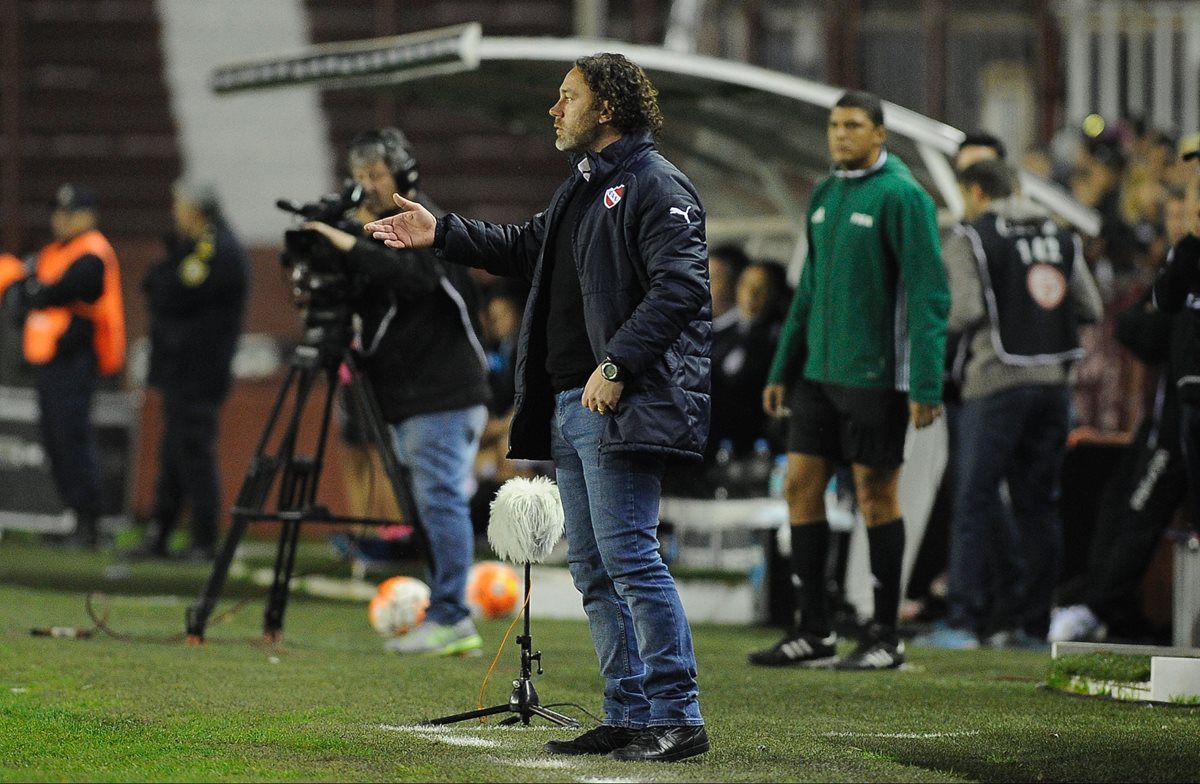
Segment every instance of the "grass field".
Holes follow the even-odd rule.
[[[218,613],[245,597],[254,598],[222,623],[210,625],[207,645],[192,648],[180,642],[184,612],[208,573],[203,567],[168,564],[134,565],[128,574],[113,573],[111,556],[61,552],[43,547],[26,537],[8,535],[0,544],[0,781],[680,781],[1200,781],[1200,707],[1154,707],[1069,697],[1037,688],[1047,672],[1049,653],[910,649],[910,666],[905,671],[876,673],[749,669],[744,663],[745,651],[775,641],[771,628],[696,627],[701,693],[714,751],[692,762],[669,765],[551,757],[540,750],[546,740],[574,735],[537,719],[528,728],[464,723],[436,731],[418,726],[419,721],[474,708],[487,669],[508,623],[484,622],[485,657],[469,659],[410,659],[387,655],[366,620],[365,603],[292,596],[282,646],[259,643],[263,589],[232,581]],[[584,623],[538,620],[534,585],[534,644],[544,652],[545,674],[534,679],[543,704],[578,703],[597,713],[601,685]],[[83,599],[93,589],[107,593],[110,627],[138,639],[61,639],[29,636],[32,626],[92,627]],[[483,698],[486,705],[505,702],[519,668],[518,648],[510,639]],[[307,548],[299,570],[349,573],[314,545]],[[557,709],[593,725],[579,709],[566,705]]]

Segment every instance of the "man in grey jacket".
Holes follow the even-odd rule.
[[[970,335],[970,351],[962,386],[963,405],[957,445],[960,476],[956,487],[949,560],[949,610],[947,626],[912,642],[948,648],[977,648],[980,639],[1001,632],[1010,644],[1044,644],[1061,558],[1061,524],[1056,505],[1069,425],[1071,364],[1082,356],[1076,325],[1098,321],[1103,312],[1099,292],[1085,261],[1078,236],[1054,223],[1048,214],[1013,196],[1013,174],[1003,161],[987,160],[972,164],[959,174],[967,219],[943,248],[952,298],[948,329]],[[987,627],[993,611],[987,580],[989,559],[996,557],[994,528],[1003,521],[998,486],[1006,479],[1019,541],[1011,542],[1022,573],[1005,605],[1009,615],[992,628]]]

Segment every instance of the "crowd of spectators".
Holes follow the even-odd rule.
[[[1115,338],[1117,316],[1141,298],[1152,282],[1170,246],[1167,231],[1167,211],[1172,198],[1181,199],[1191,171],[1178,154],[1179,139],[1136,119],[1121,119],[1090,135],[1072,130],[1062,132],[1048,151],[1037,150],[1026,154],[1022,165],[1061,184],[1081,203],[1100,212],[1103,227],[1098,237],[1085,238],[1084,254],[1097,280],[1106,307],[1103,322],[1082,332],[1086,357],[1075,366],[1074,414],[1077,436],[1129,436],[1144,412],[1147,395],[1154,385],[1145,368]]]
[[[1169,336],[1173,329],[1165,323],[1133,336],[1131,323],[1149,309],[1149,290],[1173,244],[1189,230],[1184,213],[1184,192],[1194,167],[1180,159],[1178,139],[1135,120],[1121,120],[1108,126],[1092,125],[1089,133],[1065,130],[1048,150],[1026,153],[1024,167],[1062,185],[1081,203],[1098,211],[1102,230],[1082,243],[1086,263],[1097,281],[1103,302],[1102,321],[1079,330],[1085,356],[1073,364],[1070,447],[1064,471],[1061,505],[1068,550],[1048,639],[1096,639],[1111,629],[1116,636],[1135,640],[1164,635],[1164,630],[1139,612],[1136,589],[1167,526],[1177,521],[1183,498],[1176,477],[1175,419],[1170,413],[1174,379],[1167,358],[1171,345],[1165,338],[1150,347],[1144,334]],[[946,581],[917,574],[903,613],[908,620],[936,617],[946,593]],[[1097,467],[1111,473],[1103,501],[1096,503]],[[930,529],[955,518],[953,505],[936,510]],[[1171,471],[1163,470],[1167,454],[1172,456]],[[1090,448],[1095,453],[1085,461],[1080,454]],[[1071,550],[1091,555],[1076,558]]]

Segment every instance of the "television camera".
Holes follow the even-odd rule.
[[[304,343],[318,348],[324,357],[337,358],[352,339],[352,318],[364,281],[348,269],[345,254],[334,247],[326,237],[315,229],[286,229],[280,259],[284,268],[290,271],[294,300],[301,310],[304,320]],[[355,235],[360,233],[361,227],[349,214],[364,200],[364,191],[361,185],[350,183],[340,192],[327,195],[314,202],[299,204],[287,199],[276,200],[276,207],[310,221],[318,221]]]

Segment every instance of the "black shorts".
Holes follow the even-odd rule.
[[[868,389],[819,383],[801,379],[790,389],[788,403],[791,412],[788,434],[788,451],[822,457],[836,462],[885,468],[899,466],[902,462],[909,415],[907,394],[891,390]]]

